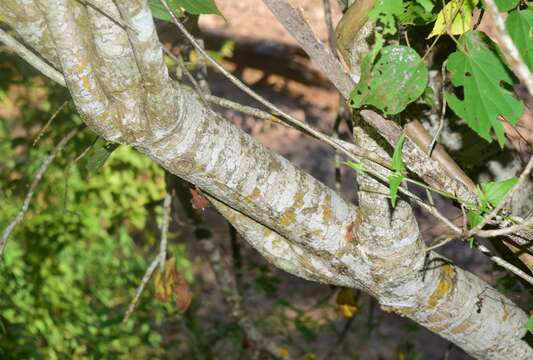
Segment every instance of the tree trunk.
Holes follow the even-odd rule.
[[[400,201],[392,211],[385,196],[361,191],[359,208],[347,202],[336,193],[216,114],[193,93],[170,79],[163,61],[163,55],[147,3],[142,0],[117,1],[92,0],[90,7],[73,0],[0,0],[0,15],[26,44],[61,73],[84,122],[103,138],[132,146],[149,156],[170,172],[194,184],[210,197],[217,208],[253,246],[275,265],[289,272],[310,280],[362,289],[377,298],[383,308],[410,318],[456,344],[474,357],[489,359],[532,359],[533,351],[521,338],[525,333],[526,314],[501,294],[480,279],[432,252],[427,257],[411,207],[407,201]],[[384,156],[388,155],[360,129],[361,145],[374,150]],[[384,192],[383,185],[365,177],[361,183],[362,189]]]

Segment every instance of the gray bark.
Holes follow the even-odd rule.
[[[97,0],[91,2],[119,21],[112,21],[102,13],[73,0],[0,0],[0,16],[8,22],[23,41],[62,73],[77,108],[85,123],[104,138],[133,146],[153,159],[170,172],[194,184],[211,197],[219,210],[254,247],[276,266],[306,279],[363,289],[377,298],[383,308],[408,317],[455,343],[474,357],[489,359],[533,359],[533,351],[521,338],[525,333],[526,313],[477,277],[430,253],[431,266],[425,270],[425,249],[410,205],[402,200],[392,212],[385,197],[365,192],[360,193],[361,204],[359,208],[345,201],[335,192],[214,113],[186,88],[172,82],[163,61],[162,51],[146,1],[138,0],[112,2]],[[361,132],[361,144],[387,156],[385,152]],[[362,181],[362,187],[383,192],[383,186],[370,178]],[[484,300],[480,311],[477,306],[480,297]]]

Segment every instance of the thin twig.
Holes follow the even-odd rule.
[[[489,249],[482,245],[477,245],[477,247],[481,252],[487,256],[494,262],[498,265],[502,267],[521,278],[529,283],[533,286],[533,277],[527,274],[523,271],[515,266],[502,259],[499,257],[492,255]]]
[[[34,141],[32,145],[33,146],[35,146],[42,137],[51,124],[52,122],[65,106],[68,102],[69,101],[64,101],[60,106],[52,115],[43,127],[39,132]]]
[[[160,262],[164,263],[164,261],[161,261],[161,256],[159,253],[152,262],[146,271],[143,277],[134,297],[129,305],[124,317],[122,323],[126,323],[130,317],[134,310],[138,302],[143,291],[154,272],[157,266]]]
[[[330,0],[323,0],[324,17],[325,19],[326,26],[328,33],[328,40],[330,48],[334,55],[336,54],[336,43],[335,30],[333,25],[332,12]]]
[[[468,238],[471,236],[476,234],[480,230],[496,216],[506,205],[507,201],[511,199],[515,193],[517,191],[530,175],[533,168],[533,156],[531,156],[525,168],[521,174],[517,183],[505,196],[489,215],[486,216],[482,221],[469,231],[465,237]]]
[[[441,112],[439,120],[439,125],[437,129],[429,146],[428,152],[428,156],[431,158],[433,150],[439,138],[441,133],[444,126],[444,122],[445,118],[447,104],[446,99],[444,92],[444,87],[446,79],[446,72],[445,68],[447,63],[447,60],[443,62],[441,69],[442,82],[441,97]]]
[[[218,97],[213,95],[204,95],[204,98],[209,102],[218,106],[232,110],[255,117],[255,118],[260,119],[272,121],[288,127],[293,128],[293,127],[283,122],[278,118],[270,113],[250,106],[245,105],[223,98]]]
[[[161,232],[160,249],[159,258],[161,259],[160,264],[160,272],[163,273],[164,269],[165,259],[166,261],[167,243],[169,226],[171,215],[170,216],[171,211],[172,197],[171,193],[167,191],[164,198],[163,207],[163,214],[161,226]]]
[[[457,238],[457,236],[450,236],[446,237],[441,241],[431,246],[425,248],[427,249],[425,249],[426,253],[427,253],[443,246],[447,244],[453,240]]]
[[[529,218],[523,222],[509,227],[499,229],[491,230],[477,230],[476,235],[487,238],[489,237],[493,237],[516,233],[517,231],[524,230],[532,226],[533,226],[533,218]]]
[[[524,62],[517,48],[506,29],[504,21],[494,1],[495,0],[483,0],[491,17],[498,30],[497,33],[501,41],[501,44],[505,50],[503,53],[507,55],[510,61],[509,62],[510,66],[519,79],[527,88],[530,95],[533,95],[533,76],[527,65]]]
[[[79,131],[79,126],[66,134],[59,142],[48,157],[43,162],[34,176],[20,210],[13,220],[8,225],[3,232],[0,238],[0,257],[2,256],[8,239],[10,235],[18,224],[23,220],[27,212],[34,193],[36,188],[42,179],[49,166],[55,158],[64,148],[67,144]]]

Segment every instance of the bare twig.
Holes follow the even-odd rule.
[[[533,285],[533,277],[527,274],[523,271],[499,257],[492,255],[489,249],[482,245],[477,245],[477,248],[484,254],[490,258],[493,262],[502,267],[526,281],[532,285]]]
[[[439,138],[441,133],[444,126],[444,122],[445,118],[447,104],[446,99],[444,92],[444,87],[446,79],[446,72],[445,68],[447,63],[447,60],[443,62],[441,70],[442,81],[441,98],[441,112],[439,120],[439,125],[437,129],[429,146],[428,152],[428,156],[431,158],[434,147]]]
[[[161,254],[158,254],[147,269],[143,277],[134,297],[129,305],[124,317],[122,323],[126,323],[131,316],[138,302],[143,291],[154,272],[157,266],[160,262],[164,264],[164,260],[161,260]]]
[[[348,98],[349,94],[354,86],[354,82],[351,78],[345,71],[343,65],[330,49],[323,44],[323,43],[316,35],[305,18],[301,9],[294,6],[286,0],[263,0],[264,3],[276,17],[279,21],[297,41],[301,47],[305,50],[327,76],[333,84],[343,96],[344,98]]]
[[[527,65],[524,62],[516,46],[507,32],[504,21],[494,1],[495,0],[484,0],[488,11],[498,30],[497,32],[500,39],[502,47],[505,49],[504,53],[508,59],[510,67],[520,80],[527,88],[530,95],[533,95],[533,76]]]
[[[35,146],[44,134],[51,124],[52,122],[65,106],[68,102],[69,101],[64,101],[60,106],[52,115],[43,127],[39,132],[32,145],[33,146]]]
[[[323,0],[323,4],[324,14],[325,21],[328,32],[328,39],[329,45],[331,50],[334,55],[336,54],[336,47],[335,30],[333,25],[332,12],[330,0]]]
[[[36,188],[42,179],[49,166],[55,158],[64,148],[67,144],[78,132],[80,128],[75,128],[66,134],[55,147],[51,153],[43,162],[34,176],[20,210],[13,220],[8,225],[3,232],[0,238],[0,257],[1,257],[5,248],[8,238],[15,228],[24,218],[27,212],[34,193]]]
[[[533,218],[530,218],[519,224],[504,228],[492,230],[477,230],[476,235],[487,238],[489,237],[493,237],[505,235],[515,233],[521,230],[527,229],[533,225]]]
[[[164,198],[163,207],[163,214],[161,228],[160,252],[159,258],[161,259],[160,264],[160,272],[163,273],[164,269],[164,264],[166,259],[167,243],[169,224],[171,216],[171,209],[172,197],[171,193],[167,191]]]

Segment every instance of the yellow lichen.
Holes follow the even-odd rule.
[[[292,207],[295,208],[301,208],[304,204],[304,198],[305,194],[303,192],[299,191],[294,195],[294,203]]]
[[[255,187],[251,194],[248,196],[246,198],[247,201],[252,202],[254,201],[261,196],[261,190],[257,187]]]
[[[430,296],[428,300],[427,304],[429,308],[434,308],[441,299],[448,294],[452,290],[454,286],[455,276],[456,276],[455,271],[452,266],[447,264],[440,267],[440,278],[436,288]]]
[[[296,217],[295,212],[293,207],[291,207],[285,211],[280,218],[280,224],[284,226],[290,225],[290,224],[294,222]]]
[[[331,196],[327,195],[325,200],[323,204],[322,205],[322,214],[323,220],[326,224],[331,218],[330,199],[330,197]]]
[[[470,321],[467,319],[449,331],[453,334],[464,334],[468,333],[474,324]]]
[[[83,87],[86,89],[89,89],[91,86],[90,82],[87,76],[82,76]]]

